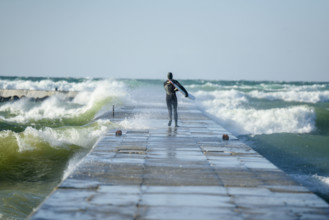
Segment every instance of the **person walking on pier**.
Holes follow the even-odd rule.
[[[178,90],[179,89],[175,87],[179,87],[185,94],[185,97],[188,97],[188,93],[184,87],[176,80],[173,79],[173,75],[170,71],[167,76],[168,78],[169,79],[164,82],[164,86],[166,93],[166,101],[169,115],[169,119],[168,126],[171,126],[172,122],[172,110],[174,110],[174,113],[175,127],[180,127],[178,126],[178,122],[177,105],[178,105],[176,93]]]

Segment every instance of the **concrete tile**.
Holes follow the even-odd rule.
[[[294,192],[298,193],[299,192],[308,192],[310,191],[303,186],[299,185],[270,185],[266,186],[270,191],[275,192],[289,192],[293,193]]]
[[[143,185],[142,188],[143,193],[151,194],[153,193],[157,194],[164,193],[169,193],[176,194],[174,193],[181,194],[208,194],[219,195],[217,194],[223,195],[227,195],[227,190],[225,187],[219,186],[147,186]]]
[[[145,206],[165,206],[170,207],[168,206],[191,207],[208,207],[229,208],[234,208],[234,204],[230,203],[231,197],[224,195],[217,195],[195,194],[172,194],[167,193],[163,194],[142,194],[140,205]]]
[[[107,205],[116,206],[136,206],[140,198],[138,194],[132,194],[112,193],[106,193],[102,192],[104,193],[94,195],[90,202],[92,205],[103,206],[109,206]]]
[[[323,208],[328,207],[328,204],[323,200],[314,194],[310,193],[274,193],[274,198],[278,200],[284,201],[285,204],[289,206],[293,206],[310,207]]]
[[[240,195],[232,197],[233,203],[237,205],[238,206],[245,207],[249,207],[250,209],[254,209],[255,207],[259,208],[260,207],[267,207],[269,208],[275,206],[285,206],[285,204],[283,200],[273,197],[266,196],[252,195]]]
[[[89,199],[93,197],[96,191],[97,190],[81,189],[63,189],[59,188],[45,201],[43,205],[46,209],[50,209],[54,207],[63,208],[67,207],[72,208],[83,208],[88,207]]]
[[[227,190],[228,194],[235,196],[246,195],[263,196],[274,196],[274,194],[269,190],[265,188],[255,187],[227,187]]]
[[[141,213],[141,216],[137,219],[149,220],[153,219],[162,220],[201,220],[199,219],[206,220],[216,220],[220,219],[227,220],[241,220],[242,218],[238,216],[235,212],[227,208],[221,208],[213,207],[215,208],[203,207],[192,207],[194,208],[188,207],[146,207],[145,211]]]
[[[257,161],[253,162],[249,161],[242,161],[247,168],[256,169],[277,169],[277,167],[275,165],[268,162]]]
[[[145,163],[145,159],[143,158],[130,158],[123,157],[119,158],[115,158],[111,159],[110,163],[113,164],[143,164]]]
[[[93,188],[97,189],[99,187],[100,183],[98,181],[94,181],[89,179],[85,179],[83,180],[79,179],[67,178],[66,180],[61,183],[59,187],[62,188],[68,188],[85,189]]]
[[[101,185],[97,190],[98,193],[115,194],[115,193],[120,194],[135,194],[137,195],[141,193],[141,187],[137,185]]]

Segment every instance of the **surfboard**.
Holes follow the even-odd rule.
[[[179,88],[179,86],[175,84],[175,83],[170,80],[169,81],[173,86],[174,84],[174,87],[178,89],[178,91],[182,93],[184,96],[185,98],[186,94],[183,90]],[[188,93],[188,97],[186,97],[192,100],[195,100],[195,97],[190,93]]]

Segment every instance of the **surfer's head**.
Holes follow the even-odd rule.
[[[173,77],[173,75],[170,71],[167,76],[169,80],[170,78],[170,81]]]

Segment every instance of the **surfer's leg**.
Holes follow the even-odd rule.
[[[168,126],[171,126],[172,118],[172,100],[171,99],[167,97],[166,100],[168,110],[169,118]]]
[[[177,104],[177,99],[176,97],[173,101],[174,114],[175,126],[178,127],[178,115],[177,110],[178,102]]]

